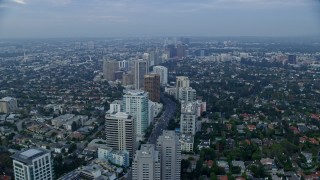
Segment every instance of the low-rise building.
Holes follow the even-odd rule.
[[[194,141],[194,137],[192,135],[182,134],[181,133],[180,137],[181,149],[182,152],[193,152]]]

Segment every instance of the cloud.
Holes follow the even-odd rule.
[[[20,4],[26,4],[26,1],[24,0],[11,0],[14,2]]]

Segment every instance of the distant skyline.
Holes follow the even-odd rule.
[[[316,0],[0,0],[0,38],[38,38],[91,37],[136,36],[320,36],[320,2]]]

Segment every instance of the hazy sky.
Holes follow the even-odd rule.
[[[122,36],[142,36],[140,35],[171,36],[303,36],[320,35],[320,2],[313,0],[0,0],[0,38],[23,37],[95,37]]]

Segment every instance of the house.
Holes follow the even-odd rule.
[[[264,167],[266,170],[273,170],[271,169],[277,170],[274,159],[266,158],[262,158],[260,161],[260,162]]]
[[[236,128],[239,134],[240,133],[246,133],[244,132],[245,126],[243,125],[237,125]]]
[[[226,161],[221,160],[217,161],[217,166],[225,169],[226,172],[229,172],[229,166],[227,161]]]
[[[301,152],[301,155],[305,157],[307,162],[307,164],[311,164],[312,162],[312,154],[311,153]]]
[[[232,166],[236,167],[240,167],[241,168],[241,172],[242,174],[245,170],[245,165],[243,161],[232,161],[231,164],[232,162]]]
[[[256,126],[254,125],[247,125],[248,130],[251,131],[251,132],[256,130]]]
[[[198,149],[201,150],[203,148],[210,148],[210,139],[208,140],[200,140],[200,142],[198,146]]]
[[[288,128],[292,131],[293,131],[294,134],[300,134],[300,130],[299,132],[298,128],[294,127],[295,126],[291,126]]]
[[[218,180],[228,180],[228,176],[224,175],[220,176],[218,176]]]

